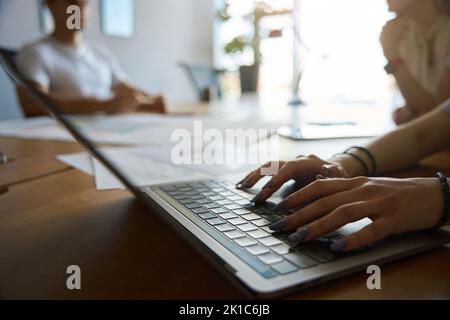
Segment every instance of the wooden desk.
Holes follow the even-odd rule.
[[[78,171],[65,168],[63,171],[48,172],[42,177],[11,185],[8,193],[0,196],[0,298],[47,298],[64,299],[69,298],[198,299],[240,299],[245,297],[219,272],[214,268],[196,251],[151,212],[142,209],[127,191],[97,192],[94,187],[92,178]],[[367,275],[360,273],[287,297],[291,299],[404,299],[450,299],[449,246],[382,266],[382,291],[368,291],[365,284]],[[52,154],[79,151],[79,146],[69,143],[58,143],[12,139],[2,139],[4,150],[16,157],[18,164],[25,164],[25,160],[33,156],[33,150],[44,150],[42,157],[47,159],[50,167],[54,161]],[[65,285],[67,277],[65,270],[71,264],[79,265],[82,270],[82,291],[68,291]],[[437,169],[430,167],[421,167],[399,173],[398,176],[432,176]],[[39,168],[35,168],[35,177],[40,176]]]

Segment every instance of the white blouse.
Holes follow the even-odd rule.
[[[400,56],[404,61],[409,70],[422,86],[426,90],[431,94],[435,95],[437,91],[439,83],[444,73],[450,66],[450,17],[442,15],[437,19],[435,24],[425,36],[419,34],[416,25],[410,21],[407,27],[407,32],[399,44]],[[435,38],[434,45],[434,51],[432,53],[433,64],[429,64],[430,56],[430,47],[428,44],[430,38]]]

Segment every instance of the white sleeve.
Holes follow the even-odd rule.
[[[35,82],[44,87],[48,88],[50,85],[50,77],[43,60],[40,54],[31,46],[26,46],[19,52],[17,60],[18,68],[27,81],[28,80]]]

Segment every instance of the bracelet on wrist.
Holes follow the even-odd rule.
[[[450,193],[449,189],[448,180],[446,176],[441,172],[437,172],[436,176],[440,183],[444,199],[444,211],[440,220],[438,224],[429,231],[436,231],[440,229],[447,224],[449,220],[450,208]]]

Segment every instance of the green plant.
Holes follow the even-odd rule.
[[[250,48],[253,50],[254,60],[254,64],[259,65],[262,58],[260,50],[260,45],[262,40],[260,27],[260,23],[263,18],[269,16],[273,16],[289,14],[293,11],[289,10],[275,10],[269,5],[263,1],[255,1],[253,11],[241,17],[253,25],[254,32],[253,37],[241,35],[236,37],[224,46],[225,53],[233,56],[242,54],[246,48]],[[223,9],[219,10],[218,15],[219,19],[223,22],[229,21],[232,17],[229,11],[229,6],[227,3]]]

